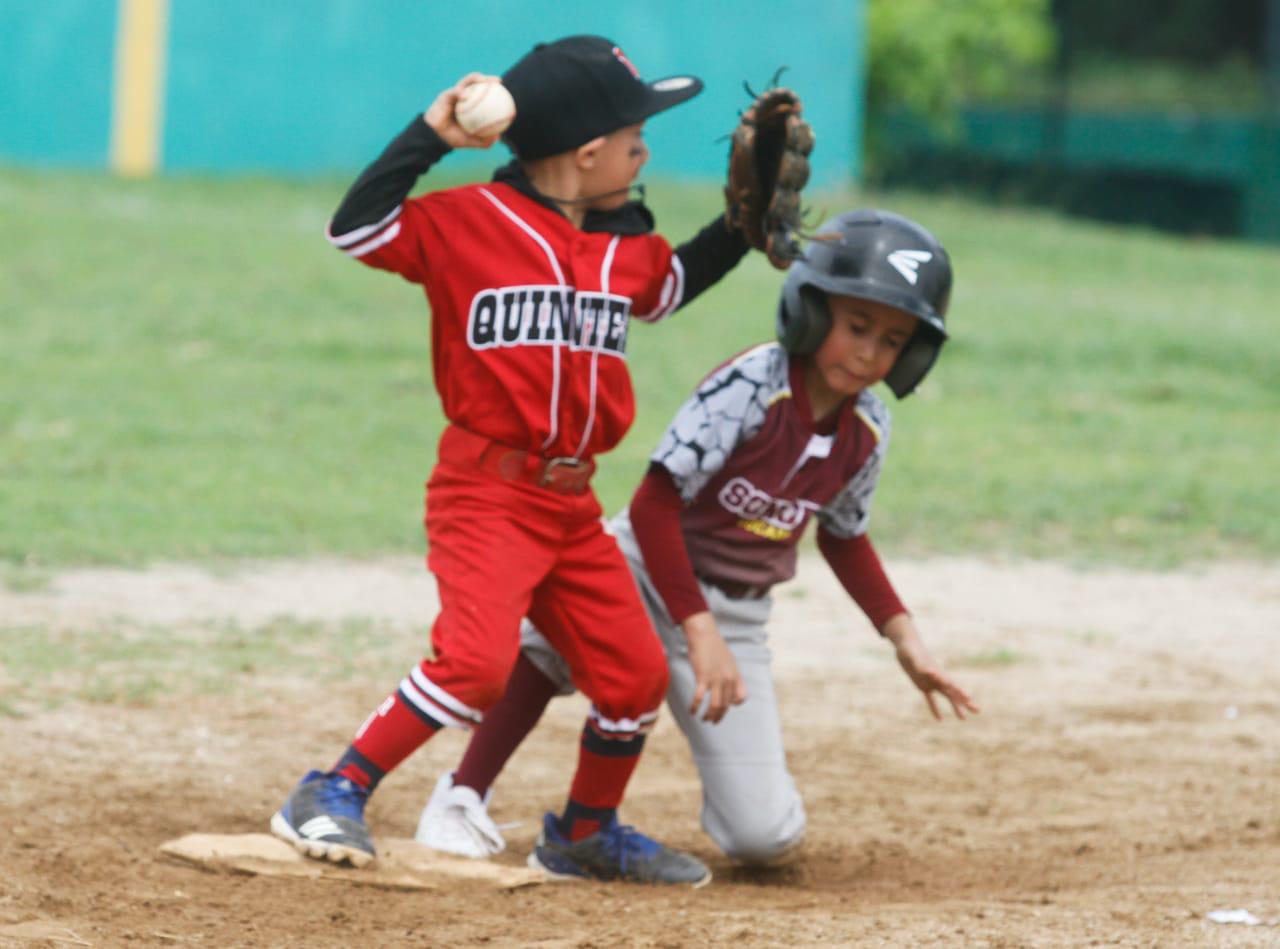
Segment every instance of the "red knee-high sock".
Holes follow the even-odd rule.
[[[536,724],[557,690],[556,685],[541,672],[522,652],[516,662],[505,693],[498,703],[485,712],[482,724],[475,730],[454,776],[454,784],[473,788],[482,798],[516,749]]]
[[[358,731],[351,744],[331,770],[372,792],[382,778],[437,732],[442,726],[407,699],[400,689],[386,698],[369,716]]]
[[[611,819],[622,799],[628,782],[639,760],[645,738],[643,734],[625,738],[603,738],[588,722],[583,731],[578,764],[566,809],[560,820],[560,829],[570,840],[579,840],[596,832]]]

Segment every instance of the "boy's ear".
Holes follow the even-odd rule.
[[[585,170],[593,167],[597,159],[597,155],[607,140],[604,136],[599,136],[580,146],[576,149],[575,158],[578,167]]]

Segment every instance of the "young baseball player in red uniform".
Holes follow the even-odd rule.
[[[502,77],[518,111],[504,138],[518,159],[498,170],[492,181],[407,198],[417,179],[453,148],[491,146],[458,126],[453,110],[463,88],[493,78],[472,74],[441,94],[356,181],[330,223],[330,240],[352,257],[423,286],[431,309],[433,375],[448,422],[427,487],[428,565],[438,583],[441,609],[432,629],[432,657],[417,664],[365,721],[331,771],[308,773],[270,823],[274,832],[311,856],[363,865],[376,853],[362,813],[368,796],[382,778],[443,726],[473,727],[502,695],[517,657],[521,617],[532,617],[565,661],[574,683],[593,701],[566,810],[548,826],[545,845],[576,875],[700,884],[710,878],[705,866],[619,824],[615,813],[666,688],[667,665],[617,543],[603,528],[601,509],[589,485],[595,455],[616,446],[634,419],[633,395],[625,358],[630,320],[660,321],[718,280],[746,254],[745,241],[718,218],[675,251],[653,231],[653,217],[629,192],[649,153],[641,136],[645,119],[700,92],[701,81],[686,75],[646,83],[616,44],[596,36],[576,36],[537,46]]]
[[[953,281],[948,256],[931,234],[912,221],[887,212],[862,211],[835,217],[788,273],[778,309],[778,341],[749,349],[712,372],[673,418],[629,507],[612,524],[669,659],[669,706],[690,745],[704,788],[703,826],[727,856],[750,862],[773,860],[799,843],[805,827],[804,807],[786,765],[766,634],[771,587],[795,574],[796,545],[811,516],[818,520],[818,548],[852,597],[896,650],[898,661],[939,718],[938,693],[960,718],[979,709],[969,695],[936,665],[890,582],[865,530],[889,439],[889,413],[869,387],[884,379],[899,398],[912,391],[931,366],[946,336],[943,322]],[[523,629],[523,651],[505,695],[474,736],[457,772],[441,778],[420,820],[417,839],[438,849],[475,857],[496,853],[504,844],[486,809],[490,785],[555,693],[572,691],[571,679],[550,638],[539,635],[535,620]],[[561,873],[557,854],[537,848],[530,862]]]

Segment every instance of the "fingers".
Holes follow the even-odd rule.
[[[966,719],[968,714],[978,714],[980,710],[979,706],[965,690],[939,671],[932,670],[922,676],[919,686],[926,698],[935,719],[941,720],[943,716],[939,712],[934,693],[939,691],[948,701],[956,717],[962,720]]]
[[[704,720],[714,724],[722,720],[728,709],[729,701],[729,694],[726,681],[720,677],[710,691],[710,700],[703,716]]]
[[[980,710],[977,704],[969,694],[960,686],[943,673],[936,670],[933,674],[933,687],[942,693],[950,703],[955,714],[961,720],[967,718],[966,713],[977,714]]]
[[[453,85],[440,93],[424,114],[424,119],[451,148],[470,148],[485,149],[491,147],[501,136],[477,137],[465,131],[457,123],[454,116],[454,110],[461,95],[467,87],[479,83],[501,81],[500,77],[476,72],[472,72],[464,76]]]
[[[485,82],[501,82],[500,77],[488,75],[476,72],[471,72],[459,79],[446,93],[455,102],[464,90],[468,87],[475,84]]]
[[[737,676],[716,679],[712,682],[699,683],[690,710],[690,714],[697,715],[705,697],[706,701],[706,708],[702,710],[701,719],[713,724],[721,722],[732,706],[743,704],[747,697],[746,684]]]
[[[702,719],[713,724],[717,723],[722,720],[727,709],[724,699],[723,684],[718,682],[709,692],[710,697]]]
[[[929,707],[931,713],[936,720],[941,721],[942,717],[941,713],[938,707],[936,699],[932,690],[925,690],[923,694]]]
[[[950,683],[948,688],[944,689],[944,693],[951,704],[957,717],[961,719],[966,719],[966,712],[977,715],[981,709],[968,693],[958,686]]]
[[[700,676],[697,676],[695,690],[689,709],[690,714],[696,716],[707,692],[707,681]]]
[[[462,88],[480,82],[501,82],[501,76],[485,74],[477,72],[471,72],[462,78],[457,85]]]

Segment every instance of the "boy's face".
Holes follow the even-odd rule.
[[[602,196],[588,206],[596,210],[609,210],[622,206],[629,198],[628,188],[635,180],[650,154],[643,138],[643,123],[619,128],[603,137],[603,143],[594,154],[594,160],[589,168],[584,169],[582,177],[582,190],[584,194]]]
[[[884,379],[915,330],[917,321],[912,315],[877,302],[844,296],[829,295],[827,299],[832,319],[832,327],[812,358],[818,381],[834,395],[847,398]]]

